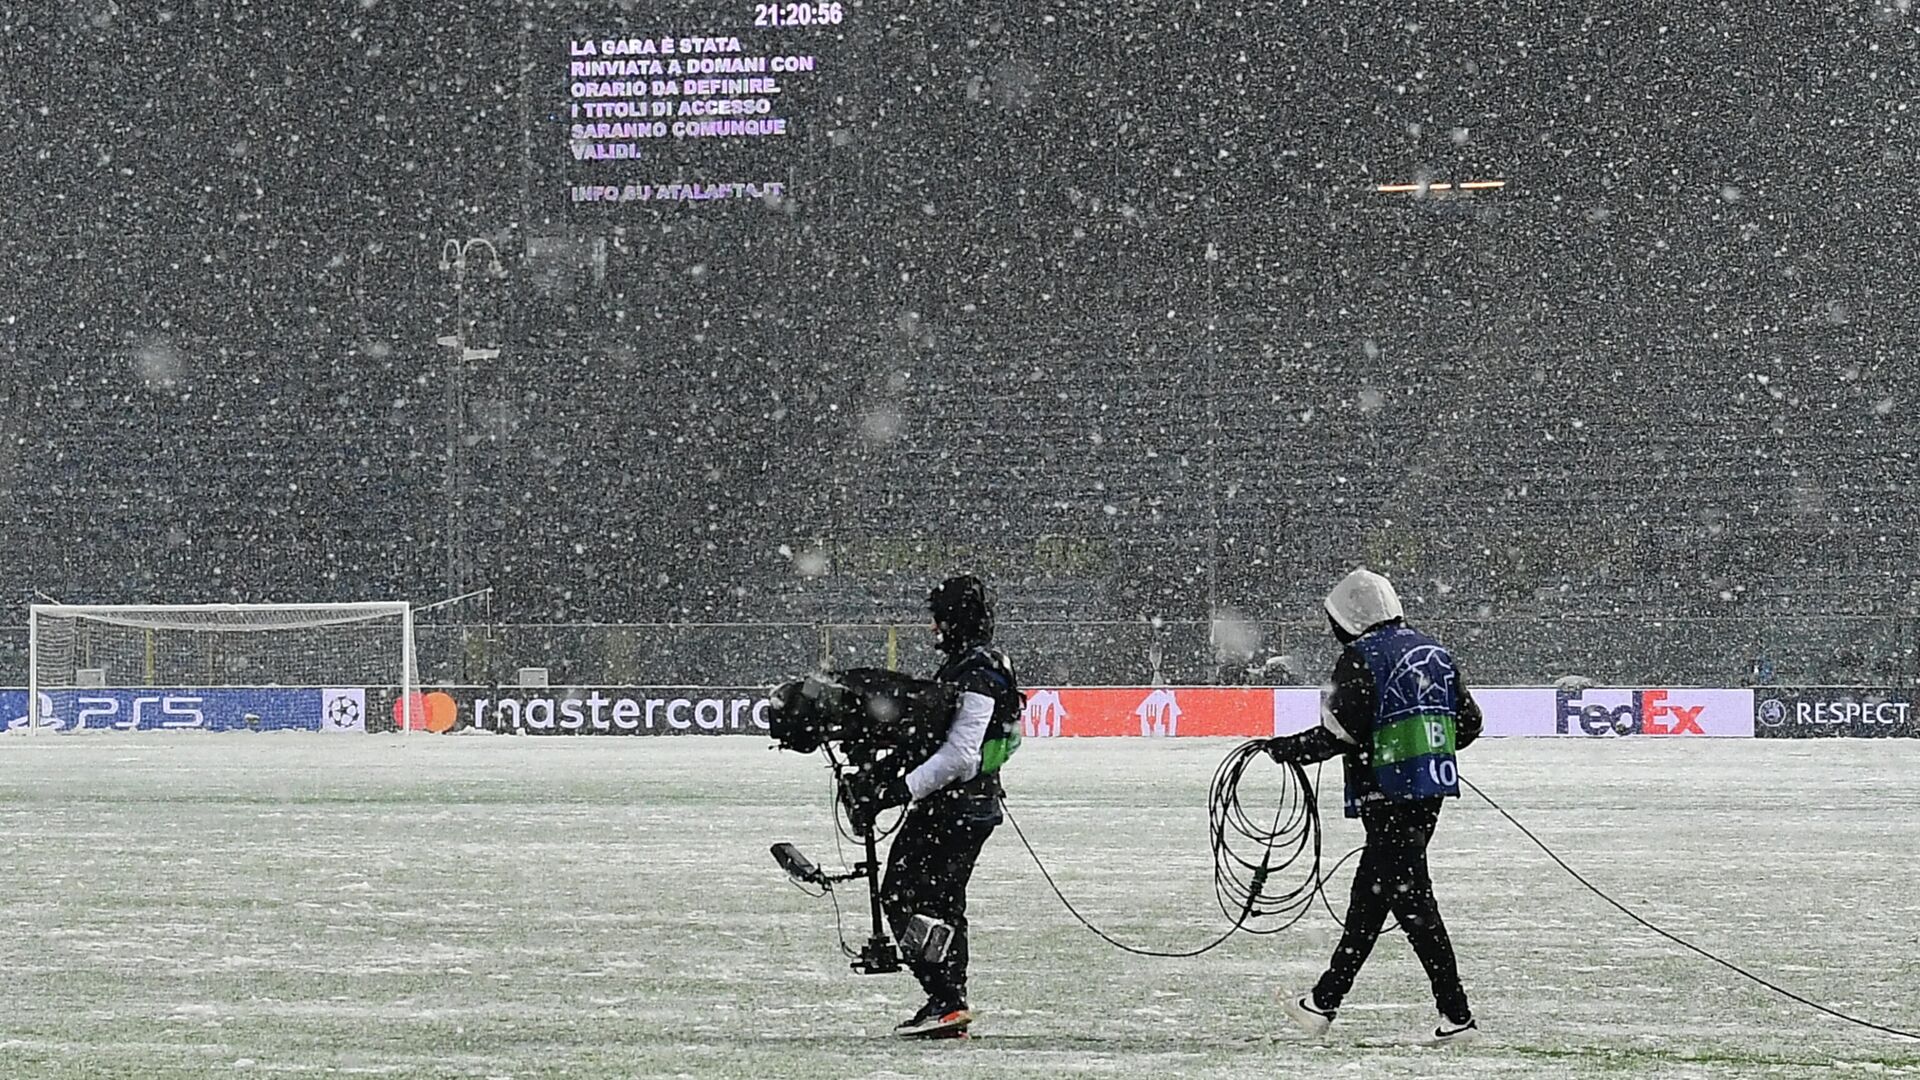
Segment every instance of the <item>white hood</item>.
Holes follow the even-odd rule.
[[[1333,589],[1325,601],[1326,609],[1339,626],[1350,635],[1358,636],[1370,627],[1388,620],[1405,617],[1403,607],[1390,581],[1383,576],[1365,569],[1357,569],[1341,580]]]

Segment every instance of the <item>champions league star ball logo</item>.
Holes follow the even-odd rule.
[[[337,729],[356,729],[362,721],[362,709],[360,703],[352,698],[342,695],[334,697],[328,704],[325,713],[325,720],[328,726]]]

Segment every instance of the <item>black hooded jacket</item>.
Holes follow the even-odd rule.
[[[991,646],[994,624],[990,594],[982,581],[970,575],[957,575],[942,582],[929,594],[929,606],[939,632],[938,647],[946,658],[934,678],[959,690],[961,699],[947,740],[966,742],[950,760],[964,760],[963,755],[971,755],[975,770],[971,776],[944,784],[937,792],[965,796],[997,796],[1001,788],[998,773],[980,768],[987,744],[998,738],[1017,737],[1025,700],[1008,656]],[[976,743],[963,732],[967,695],[976,695],[992,703],[991,716],[974,718],[985,721]],[[910,785],[930,782],[910,777]],[[936,769],[931,775],[937,779],[942,770]]]
[[[1361,653],[1351,645],[1358,637],[1345,633],[1335,624],[1334,631],[1345,645],[1333,671],[1332,690],[1325,706],[1339,732],[1325,725],[1279,740],[1278,758],[1310,764],[1342,757],[1347,781],[1357,792],[1376,793],[1371,757],[1377,707],[1375,682]],[[1458,682],[1459,700],[1455,723],[1456,749],[1464,749],[1479,737],[1483,728],[1483,716],[1462,675]],[[1380,625],[1400,624],[1397,619]]]

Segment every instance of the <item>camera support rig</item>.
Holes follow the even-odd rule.
[[[836,780],[835,815],[839,815],[848,770],[862,771],[926,760],[942,740],[953,713],[954,691],[949,686],[880,669],[863,668],[808,676],[774,688],[770,732],[779,748],[802,753],[824,752]],[[826,874],[788,842],[771,847],[773,857],[793,880],[830,890],[835,884],[865,878],[868,882],[871,934],[850,965],[862,974],[888,974],[903,970],[902,951],[935,960],[945,955],[952,928],[917,915],[899,949],[888,936],[881,896],[881,873],[875,827],[869,815],[848,815],[854,836],[862,843],[864,858],[843,874]]]
[[[880,895],[880,877],[875,836],[870,828],[864,835],[865,860],[855,865],[850,877],[864,876],[868,879],[871,922],[871,935],[850,967],[863,974],[889,974],[901,970],[902,966],[898,951],[887,936]]]
[[[868,882],[871,929],[869,937],[850,966],[855,971],[868,975],[889,974],[902,970],[901,956],[887,934],[880,894],[880,879],[876,837],[869,827],[860,837],[864,845],[864,858],[845,873],[827,874],[812,863],[791,843],[775,843],[771,849],[773,857],[786,873],[797,882],[816,885],[829,890],[837,884],[865,878]]]

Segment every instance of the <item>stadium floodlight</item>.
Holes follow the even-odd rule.
[[[442,346],[461,349],[462,355],[462,360],[469,362],[486,359],[493,359],[499,357],[501,349],[495,348],[478,349],[465,346],[459,335],[448,334],[436,338],[436,343]]]
[[[1449,193],[1457,190],[1462,192],[1498,190],[1506,186],[1506,180],[1472,180],[1457,183],[1444,182],[1380,183],[1374,187],[1375,193],[1424,195],[1430,193]]]
[[[397,693],[397,717],[404,732],[420,727],[413,607],[405,600],[355,603],[163,604],[31,604],[29,610],[27,726],[31,733],[49,723],[42,696],[93,685],[109,688],[393,688]]]

